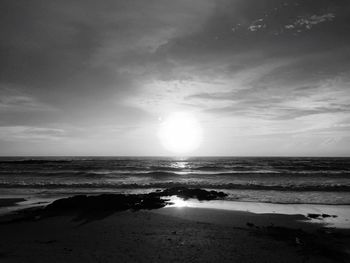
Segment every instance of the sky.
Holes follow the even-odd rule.
[[[36,0],[1,0],[0,8],[0,155],[123,155],[160,156],[173,154],[163,147],[157,134],[164,118],[175,112],[189,112],[200,123],[203,133],[202,143],[190,155],[253,156],[350,156],[350,0],[169,0],[62,0],[58,1]]]

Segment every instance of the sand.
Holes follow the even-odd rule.
[[[320,232],[321,226],[303,222],[299,222],[300,216],[268,214],[257,214],[246,212],[196,208],[166,208],[161,209],[117,212],[104,218],[96,218],[90,221],[79,221],[74,215],[58,216],[32,221],[25,221],[0,224],[0,262],[98,262],[294,262],[346,262],[349,240],[349,234],[345,231],[335,232],[331,230]],[[317,240],[322,238],[327,241],[319,244]],[[327,251],[328,246],[333,249]]]
[[[0,208],[3,207],[10,207],[17,204],[17,203],[25,201],[27,199],[21,198],[0,198]]]

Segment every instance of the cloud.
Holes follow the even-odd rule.
[[[275,34],[273,35],[278,35],[290,31],[295,34],[296,33],[300,33],[307,30],[311,30],[315,26],[321,23],[333,21],[336,17],[334,13],[325,13],[327,14],[316,15],[318,14],[306,15],[294,15],[297,17],[289,16],[290,22],[286,24],[282,23],[276,25],[276,21],[272,22],[268,15],[266,15],[266,18],[262,18],[255,20],[249,25],[247,29],[252,32],[256,32],[262,30],[268,30],[268,32]],[[288,30],[286,31],[282,29]]]
[[[94,150],[99,145],[98,140],[102,137],[112,141],[115,133],[126,148],[139,138],[147,138],[158,117],[173,111],[187,110],[196,112],[208,130],[218,138],[221,132],[227,134],[221,138],[230,141],[232,130],[224,128],[235,122],[237,134],[244,135],[259,120],[260,126],[254,131],[267,134],[290,131],[299,131],[304,128],[305,133],[334,125],[348,123],[349,82],[348,78],[350,63],[349,51],[350,39],[348,32],[350,5],[349,1],[313,0],[308,1],[240,0],[196,0],[104,1],[82,0],[57,2],[33,0],[30,4],[23,0],[14,1],[3,0],[0,9],[0,82],[4,88],[0,88],[0,124],[4,127],[32,127],[63,130],[73,144],[79,131],[85,144],[91,138],[97,138],[89,147]],[[19,128],[8,129],[7,137],[11,132],[29,137],[34,135]],[[129,127],[142,127],[128,137],[123,131]],[[40,130],[34,130],[35,136],[39,136]],[[332,124],[322,118],[335,120]],[[56,135],[46,135],[60,138],[58,130]]]
[[[19,112],[28,111],[48,111],[55,110],[53,107],[41,102],[36,98],[24,92],[23,93],[23,88],[19,88],[11,85],[0,84],[0,111],[10,112],[13,111]]]
[[[316,86],[314,82],[311,86],[291,86],[283,89],[278,86],[262,86],[237,90],[227,92],[199,93],[188,96],[187,100],[196,102],[200,102],[201,107],[205,112],[214,113],[218,115],[224,114],[233,116],[237,115],[274,120],[285,120],[299,118],[305,116],[320,114],[337,114],[339,113],[348,114],[350,110],[350,96],[346,88],[350,82],[345,78],[336,78],[320,82]]]
[[[50,140],[56,141],[65,138],[65,130],[61,129],[42,127],[22,126],[0,126],[0,136],[2,141],[44,141]]]
[[[317,14],[297,18],[292,24],[286,25],[285,26],[286,29],[295,29],[298,31],[296,32],[301,32],[303,30],[310,30],[314,26],[321,23],[331,21],[335,18],[335,15],[332,13],[326,13],[328,14],[319,15],[315,15]]]
[[[127,119],[124,113],[128,112],[130,122],[136,119],[135,112],[139,112],[139,116],[147,119],[148,115],[141,110],[125,104],[125,99],[143,90],[141,84],[156,72],[147,72],[148,67],[160,72],[158,76],[162,75],[163,61],[159,62],[153,56],[157,49],[172,39],[194,33],[206,20],[215,5],[212,1],[146,1],[121,1],[107,0],[97,4],[93,1],[73,1],[45,2],[33,0],[29,6],[25,1],[19,1],[15,4],[11,1],[2,1],[0,12],[0,52],[2,58],[0,62],[0,82],[23,88],[23,95],[8,95],[2,97],[2,106],[20,109],[25,108],[38,109],[47,105],[61,110],[60,114],[51,114],[52,120],[78,123],[88,118],[93,122],[99,122],[103,119],[113,121]],[[1,122],[13,123],[16,118],[17,123],[24,119],[16,113]],[[47,121],[49,117],[41,119]]]

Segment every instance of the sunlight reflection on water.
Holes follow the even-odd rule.
[[[191,206],[190,201],[186,200],[183,199],[176,196],[171,196],[169,199],[171,203],[172,204],[168,206],[173,207],[194,207],[192,206]]]
[[[241,211],[250,212],[258,214],[278,214],[295,215],[300,214],[306,216],[309,214],[321,214],[336,215],[336,217],[330,217],[319,219],[314,219],[308,220],[309,222],[320,223],[324,223],[331,227],[348,228],[350,229],[350,205],[329,205],[307,204],[281,204],[269,203],[247,202],[228,201],[224,200],[200,201],[193,199],[185,200],[176,196],[169,197],[171,204],[167,207],[176,207],[180,208],[182,207],[197,208],[218,209],[236,211]]]

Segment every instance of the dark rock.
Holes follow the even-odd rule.
[[[139,195],[131,194],[127,195],[121,194],[103,194],[95,196],[79,195],[67,198],[59,199],[48,205],[45,209],[46,212],[79,211],[119,211],[131,209],[137,210],[142,209],[157,209],[165,206],[170,202],[162,197],[176,195],[179,197],[185,199],[192,198],[196,198],[199,200],[206,200],[221,199],[228,195],[222,192],[208,191],[201,189],[195,189],[180,187],[182,188],[172,188],[161,191],[158,191],[147,194],[137,194]]]
[[[55,201],[51,204],[48,205],[45,209],[46,212],[79,211],[119,211],[131,209],[154,209],[163,207],[167,204],[165,200],[151,196],[145,195],[134,195],[112,194],[101,194],[103,195],[93,196],[79,195],[71,197],[60,199]]]
[[[322,214],[317,214],[309,213],[308,212],[307,217],[315,219],[320,219],[321,215]]]
[[[327,214],[322,214],[322,217],[325,218],[331,217],[331,215]]]
[[[315,219],[320,219],[332,217],[335,218],[337,217],[337,215],[321,214],[314,214],[310,213],[306,215],[308,216],[307,217]]]
[[[66,198],[59,199],[55,201],[43,208],[41,208],[27,214],[25,218],[29,220],[40,220],[52,216],[71,214],[77,215],[74,221],[84,221],[86,222],[94,220],[102,219],[118,211],[148,209],[158,209],[172,203],[165,197],[175,195],[183,199],[196,198],[199,200],[206,200],[221,199],[228,195],[222,192],[208,191],[201,189],[182,188],[172,188],[145,194],[109,194],[93,195],[89,196],[85,195],[78,195]],[[20,218],[16,220],[22,220]]]
[[[335,218],[338,216],[336,215],[322,214],[322,217],[325,218],[329,218],[330,217]]]

